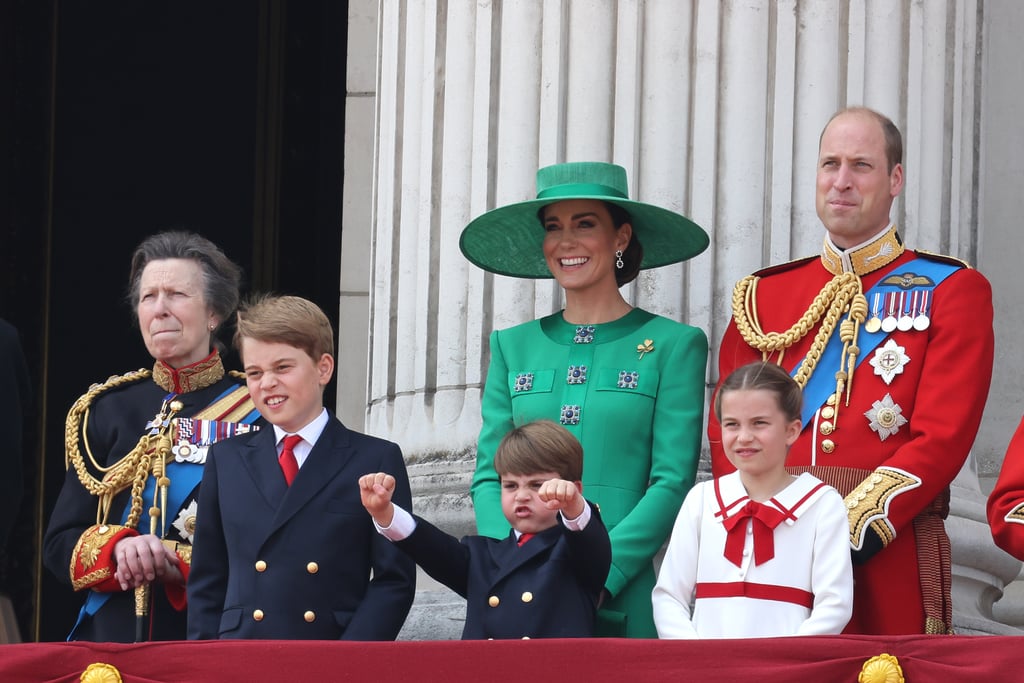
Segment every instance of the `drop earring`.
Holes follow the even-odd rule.
[[[624,265],[622,258],[623,254],[623,250],[616,250],[615,254],[616,258],[615,264],[617,269],[622,269]]]

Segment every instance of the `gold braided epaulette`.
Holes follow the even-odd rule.
[[[76,400],[67,414],[65,428],[65,468],[70,468],[72,453],[71,445],[74,440],[76,451],[82,416],[86,414],[94,400],[106,391],[149,378],[151,374],[150,370],[143,368],[120,375],[111,375],[105,382],[92,384],[86,392]]]
[[[966,261],[956,257],[932,252],[926,250],[914,249],[913,251],[919,256],[931,260],[958,266],[968,269],[973,269],[973,267]]]
[[[808,262],[815,260],[820,259],[820,255],[815,255],[800,258],[786,262],[765,267],[751,274],[758,277],[763,277],[791,270]]]
[[[886,546],[895,538],[896,532],[887,518],[888,508],[891,499],[921,485],[920,479],[904,471],[887,468],[878,468],[858,485],[844,500],[849,518],[851,544],[856,551],[863,547],[865,533],[869,525]]]

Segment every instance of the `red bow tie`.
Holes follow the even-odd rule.
[[[745,544],[746,520],[751,518],[753,525],[753,539],[755,567],[774,558],[774,539],[773,530],[785,519],[785,515],[776,508],[753,501],[748,501],[740,510],[722,521],[727,533],[727,539],[723,556],[738,567],[742,566],[743,549]]]

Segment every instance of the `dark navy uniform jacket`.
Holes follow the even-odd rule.
[[[349,430],[332,416],[289,488],[286,484],[277,459],[274,429],[268,428],[215,444],[209,451],[201,491],[192,566],[188,584],[188,637],[194,639],[303,639],[388,640],[397,637],[415,595],[415,567],[412,561],[377,533],[361,502],[357,478],[367,472],[387,471],[396,478],[395,500],[402,506],[411,505],[411,492],[401,452],[396,444]]]
[[[590,637],[593,633],[597,604],[611,565],[611,549],[608,533],[595,506],[591,504],[592,518],[582,531],[570,531],[561,521],[518,547],[514,530],[503,541],[481,536],[467,536],[460,541],[418,517],[415,532],[395,544],[412,557],[431,576],[467,599],[467,610],[463,639],[501,639]]]

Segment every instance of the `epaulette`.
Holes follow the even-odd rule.
[[[790,270],[803,265],[814,260],[821,259],[820,255],[804,257],[798,259],[766,267],[754,272],[753,275],[757,277],[763,277],[776,274]]]
[[[120,375],[112,375],[103,382],[91,385],[89,391],[96,391],[101,392],[125,384],[142,380],[151,377],[152,371],[141,367],[140,369],[126,372]]]
[[[967,261],[948,255],[940,254],[924,250],[914,249],[913,251],[919,256],[931,260],[958,266],[968,269],[974,269]]]

